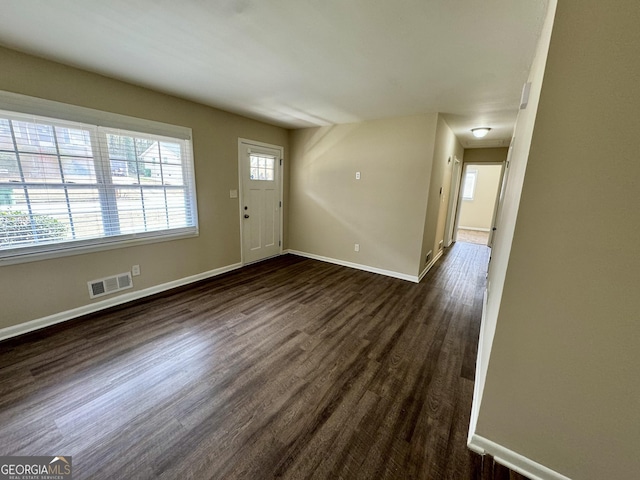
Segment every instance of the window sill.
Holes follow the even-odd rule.
[[[85,254],[150,244],[198,237],[200,233],[196,227],[196,231],[180,232],[138,238],[134,238],[119,240],[97,244],[81,245],[81,246],[69,244],[67,248],[59,246],[56,250],[52,250],[36,252],[27,252],[0,259],[0,267],[5,266],[32,262]]]

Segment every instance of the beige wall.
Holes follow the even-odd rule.
[[[594,480],[637,477],[640,467],[640,384],[638,373],[640,362],[640,214],[637,204],[640,170],[637,152],[637,137],[640,130],[640,90],[637,85],[640,78],[640,4],[635,0],[621,0],[614,5],[594,0],[564,0],[559,2],[513,239],[477,427],[479,434],[574,479]]]
[[[291,197],[289,247],[294,250],[416,277],[419,271],[421,244],[435,140],[437,113],[416,116],[388,119],[291,131],[290,139],[291,150],[290,191]],[[360,243],[360,252],[354,252],[354,243]],[[361,172],[361,180],[354,179],[357,171]]]
[[[468,171],[474,170],[477,172],[474,196],[471,200],[462,199],[460,205],[460,209],[458,225],[460,229],[466,227],[473,229],[481,229],[488,230],[491,228],[496,200],[502,172],[502,165],[486,165],[470,164],[465,161]]]
[[[428,251],[432,251],[431,259],[435,257],[441,249],[440,242],[444,240],[446,218],[450,199],[451,179],[455,156],[462,160],[465,151],[442,116],[438,115],[436,138],[430,182],[428,193],[427,211],[425,215],[420,268],[424,269],[428,263],[426,259]]]
[[[5,49],[0,47],[0,89],[8,91],[192,128],[198,198],[200,237],[16,265],[0,267],[0,292],[2,307],[0,314],[0,329],[89,304],[86,281],[129,270],[133,264],[141,265],[142,275],[135,278],[135,289],[142,289],[240,262],[240,241],[238,200],[229,198],[229,189],[238,189],[238,136],[284,146],[286,158],[288,151],[288,134],[287,130],[80,70]]]
[[[464,150],[464,163],[500,163],[506,160],[509,149],[505,147],[500,147],[498,148],[473,148]]]

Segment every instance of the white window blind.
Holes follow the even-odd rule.
[[[113,247],[137,241],[153,241],[197,234],[197,220],[191,140],[182,138],[97,125],[0,110],[0,261],[8,263],[34,255],[72,253],[98,247]],[[134,119],[143,126],[144,121]]]

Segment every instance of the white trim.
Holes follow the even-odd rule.
[[[212,277],[238,269],[242,267],[241,263],[234,264],[193,275],[137,291],[128,293],[94,303],[16,325],[0,329],[0,341],[6,339],[34,331],[49,326],[102,310],[129,302],[185,285]]]
[[[408,281],[418,283],[419,281],[418,277],[414,275],[410,275],[360,264],[322,256],[290,249],[285,252],[291,254],[325,262],[343,266],[360,270],[383,275]]]
[[[443,254],[443,250],[440,250],[430,262],[426,265],[424,269],[421,273],[418,278],[418,282],[420,282],[424,277],[440,258]]]
[[[571,480],[571,479],[539,463],[477,434],[472,434],[468,447],[476,453],[492,455],[496,462],[532,480]]]
[[[489,232],[492,230],[489,228],[476,227],[468,226],[458,226],[458,229],[467,230],[473,230],[478,231]]]

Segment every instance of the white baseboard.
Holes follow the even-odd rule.
[[[420,282],[433,266],[439,260],[443,254],[443,250],[440,250],[434,257],[426,266],[419,276],[418,278],[418,282]]]
[[[309,253],[299,251],[291,249],[289,249],[285,252],[295,255],[326,262],[347,267],[387,276],[417,283],[419,283],[418,277],[414,275],[410,275],[401,273],[364,265],[341,260]]]
[[[496,462],[532,480],[571,480],[571,479],[539,463],[483,437],[474,433],[468,445],[470,449],[479,454],[490,454]]]
[[[237,263],[198,274],[140,290],[124,294],[55,314],[16,325],[0,329],[0,340],[6,339],[20,335],[75,318],[139,299],[145,297],[188,284],[216,276],[242,267],[242,263]]]
[[[473,230],[478,231],[489,232],[492,230],[489,228],[476,227],[468,226],[458,226],[458,229],[467,230]]]

